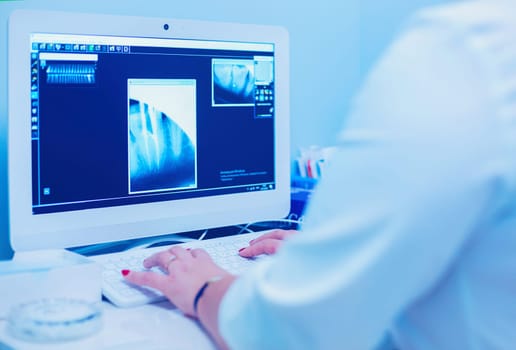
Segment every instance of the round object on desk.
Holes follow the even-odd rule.
[[[44,299],[26,303],[14,307],[9,311],[8,322],[8,328],[10,333],[14,336],[24,340],[38,342],[52,342],[70,340],[81,338],[96,333],[101,327],[101,322],[102,314],[99,307],[90,303],[73,299],[57,298],[55,299]]]

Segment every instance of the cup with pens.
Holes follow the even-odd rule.
[[[291,187],[292,195],[292,206],[290,215],[298,219],[302,220],[302,216],[307,203],[312,193],[318,182],[324,175],[327,165],[332,153],[335,151],[335,147],[327,147],[311,146],[307,148],[300,148],[298,155],[295,159],[293,165],[293,174]]]

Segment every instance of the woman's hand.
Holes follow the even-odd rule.
[[[122,270],[122,273],[128,282],[141,286],[147,286],[158,290],[164,294],[174,305],[187,315],[197,317],[193,307],[195,297],[198,292],[205,282],[216,276],[223,278],[235,278],[223,269],[216,265],[206,251],[202,249],[187,249],[177,246],[168,249],[155,254],[144,260],[143,264],[145,268],[158,267],[169,274],[161,274],[157,272],[149,271],[136,271]]]
[[[263,254],[272,255],[270,254],[275,254],[277,250],[282,244],[284,239],[298,232],[299,231],[293,230],[286,230],[278,229],[267,233],[255,239],[250,241],[249,246],[241,249],[239,251],[240,256],[249,258],[250,257],[254,257]]]

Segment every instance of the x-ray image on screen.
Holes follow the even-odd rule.
[[[254,105],[254,87],[255,83],[254,64],[254,60],[214,59],[212,61],[213,85],[213,106],[228,105]]]
[[[129,135],[128,139],[129,161],[129,192],[134,193],[180,189],[197,187],[196,133],[196,84],[195,80],[173,79],[128,79],[128,85],[129,111],[128,115]]]
[[[267,85],[272,83],[274,78],[273,61],[271,57],[261,57],[255,61],[255,80],[257,85]]]

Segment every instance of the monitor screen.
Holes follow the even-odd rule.
[[[286,32],[280,27],[105,15],[30,11],[21,10],[11,15],[9,33],[9,151],[10,235],[14,250],[67,247],[166,234],[284,217],[289,211],[288,45]]]

